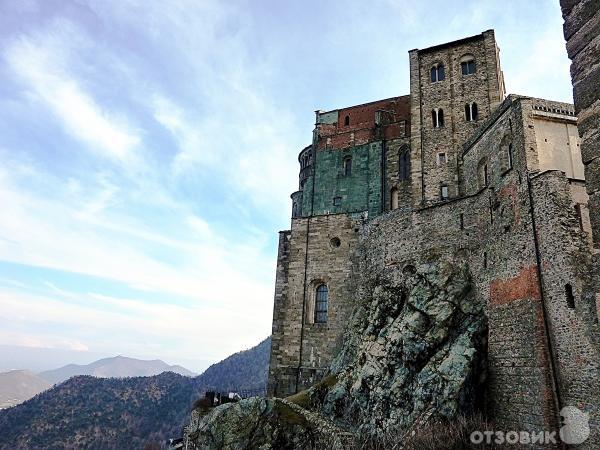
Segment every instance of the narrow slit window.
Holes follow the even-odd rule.
[[[444,185],[443,184],[440,188],[440,195],[442,200],[444,200],[448,199],[449,195],[448,186]]]
[[[512,143],[509,143],[508,148],[508,168],[511,169],[513,168],[514,158],[513,151],[513,147]]]
[[[399,193],[398,189],[395,187],[391,189],[390,195],[391,201],[391,205],[390,205],[392,210],[398,209],[399,205]]]
[[[583,232],[583,219],[582,215],[581,204],[578,203],[574,205],[575,212],[578,222],[579,227]]]
[[[566,284],[565,287],[565,294],[567,305],[570,309],[575,309],[575,300],[572,285],[570,284]]]
[[[399,180],[402,181],[410,179],[410,163],[411,165],[410,156],[410,152],[408,148],[404,148],[404,149],[400,151],[399,158],[399,163],[398,172]]]
[[[343,168],[344,166],[344,175],[346,176],[350,176],[352,173],[352,158],[350,157],[348,157],[344,159]]]
[[[488,167],[486,163],[483,167],[483,182],[484,186],[488,186],[489,182]]]

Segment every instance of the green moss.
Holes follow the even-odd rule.
[[[304,428],[308,428],[309,424],[305,417],[284,403],[278,400],[274,406],[275,413],[276,413],[280,422],[285,424],[292,425],[298,425]]]

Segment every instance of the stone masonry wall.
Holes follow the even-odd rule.
[[[568,55],[572,62],[571,69],[571,75],[573,86],[575,109],[578,119],[578,127],[581,140],[581,153],[585,169],[589,198],[590,213],[595,247],[600,249],[600,88],[600,21],[600,6],[598,0],[560,0],[564,21],[564,35],[567,42],[566,47]]]
[[[298,390],[308,387],[322,376],[334,355],[348,317],[352,309],[351,282],[352,259],[358,236],[359,219],[354,219],[344,214],[293,219],[291,231],[282,233],[280,241],[273,324],[273,335],[269,379],[269,395],[286,396],[296,391],[296,378],[300,372]],[[322,283],[326,284],[329,290],[328,323],[314,323],[314,304],[316,288]],[[287,247],[280,242],[287,238]],[[339,239],[339,247],[336,242],[334,238]]]
[[[591,259],[587,236],[580,228],[579,221],[573,208],[570,182],[560,171],[549,171],[532,178],[532,193],[543,278],[543,294],[556,371],[560,407],[575,406],[589,415],[589,425],[592,433],[585,443],[585,448],[598,448],[600,444],[600,355],[597,344],[599,331],[597,314],[595,310],[594,297],[586,295],[586,286],[589,282]],[[571,305],[567,290],[571,290],[573,294]]]
[[[596,0],[560,0],[564,23],[563,29],[566,42],[567,53],[572,62],[571,67],[575,112],[578,117],[578,128],[581,141],[580,145],[582,161],[585,166],[586,189],[589,195],[588,203],[594,250],[592,265],[589,271],[593,276],[585,279],[581,297],[585,308],[589,307],[590,303],[595,303],[596,315],[596,324],[600,313],[600,88],[600,17],[600,3]],[[597,434],[594,443],[600,446]],[[595,393],[599,391],[597,384],[595,384]],[[598,339],[596,335],[596,349],[598,349]],[[598,410],[594,419],[598,420]],[[598,426],[596,421],[596,433],[598,433]],[[596,405],[600,403],[596,396]]]
[[[412,212],[400,210],[390,212],[369,223],[362,238],[361,248],[368,265],[387,273],[401,270],[408,264],[414,265],[444,257],[467,261],[473,274],[476,296],[484,302],[489,322],[488,350],[489,354],[488,393],[488,411],[497,424],[508,429],[554,429],[556,425],[556,409],[554,404],[552,378],[549,366],[549,351],[545,337],[542,308],[526,182],[522,179],[523,165],[520,171],[514,170],[496,184],[497,191],[501,192],[497,209],[490,215],[491,189],[485,189],[472,196]],[[506,209],[506,218],[513,225],[506,231],[504,221],[497,219],[501,208]],[[518,163],[523,164],[525,158],[521,155]]]
[[[494,35],[493,31],[486,31],[480,35],[443,45],[423,50],[414,50],[410,51],[411,109],[411,131],[413,158],[413,173],[414,201],[428,203],[440,201],[440,186],[447,185],[450,198],[461,196],[459,183],[462,145],[473,133],[484,119],[495,109],[504,97],[504,90]],[[461,58],[467,55],[473,55],[476,66],[476,72],[468,75],[461,75]],[[445,67],[445,80],[431,83],[430,68],[440,63]],[[474,121],[467,121],[465,115],[465,104],[475,102],[478,108],[478,119]],[[444,115],[444,126],[435,128],[432,121],[432,110],[442,108]],[[439,153],[445,153],[447,162],[439,162]]]

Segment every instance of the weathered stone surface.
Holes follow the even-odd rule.
[[[591,106],[598,98],[598,86],[600,86],[600,64],[596,68],[590,71],[585,78],[573,85],[574,91],[574,97],[578,99],[575,105],[576,111],[577,113]]]
[[[365,277],[364,286],[361,290],[361,307],[355,312],[343,349],[331,367],[338,372],[338,381],[326,395],[322,409],[326,414],[349,426],[357,426],[360,432],[376,433],[392,427],[407,431],[417,422],[430,417],[454,418],[457,414],[473,410],[483,373],[484,345],[486,328],[482,305],[476,302],[467,265],[443,262],[420,266],[415,273],[408,272],[398,280]]]
[[[359,135],[357,127],[347,133],[337,125],[340,110],[317,112],[317,130],[334,133],[320,140],[321,172],[314,186],[316,202],[324,206],[337,191],[346,192],[348,209],[318,207],[310,217],[295,217],[278,265],[269,393],[282,396],[305,388],[321,379],[342,341],[341,333],[356,302],[394,295],[385,290],[405,286],[402,266],[432,264],[444,259],[467,263],[471,273],[475,303],[483,305],[488,322],[488,355],[485,409],[489,419],[504,429],[558,430],[559,410],[565,405],[576,405],[596,418],[599,330],[594,298],[584,285],[589,269],[591,219],[595,227],[600,221],[597,194],[588,201],[580,155],[592,171],[598,168],[590,162],[597,156],[598,103],[592,79],[597,79],[598,13],[575,31],[569,42],[570,54],[577,48],[572,74],[579,82],[576,93],[589,105],[576,117],[572,104],[512,95],[503,101],[502,75],[492,31],[427,49],[410,51],[411,102],[410,136],[385,140],[377,129],[384,111],[360,105],[343,110],[357,113],[372,134]],[[381,400],[384,389],[377,380],[402,374],[401,366],[388,375],[387,357],[392,358],[386,333],[379,333],[402,313],[395,310],[364,319],[378,333],[363,342],[360,328],[354,335],[371,356],[357,363],[348,337],[334,368],[341,378],[332,389],[310,388],[305,406],[319,409],[325,398],[339,398],[340,403],[326,401],[324,409],[342,423],[356,423],[368,429],[379,426],[377,420],[388,420],[388,409],[404,415],[403,405]],[[328,323],[313,323],[315,291],[322,282],[329,288]],[[348,405],[375,407],[373,424],[350,413]],[[400,179],[400,150],[409,147],[411,180]],[[343,163],[349,155],[358,163],[354,181],[342,173]],[[476,72],[462,76],[460,60],[475,58]],[[434,129],[431,111],[444,109],[445,127]],[[408,320],[416,337],[425,324],[418,313]],[[445,79],[431,81],[431,67],[445,66]],[[478,121],[468,120],[467,108],[475,101],[479,107]],[[359,364],[361,373],[347,376],[360,384],[343,385],[347,371]],[[574,11],[596,0],[565,2]],[[367,291],[359,286],[367,272],[367,280],[380,280]],[[408,362],[421,356],[399,344]],[[416,390],[415,373],[402,379]],[[364,379],[376,387],[360,391]],[[365,164],[364,157],[381,165],[381,169]],[[426,378],[434,392],[441,384]],[[439,201],[445,187],[450,198]],[[361,267],[355,263],[361,257],[366,260]],[[342,246],[329,245],[334,237]],[[575,129],[578,120],[581,146]],[[397,196],[397,207],[389,208]],[[404,343],[409,336],[396,337]],[[600,441],[593,435],[591,445]]]
[[[588,21],[583,24],[575,33],[571,35],[567,42],[566,47],[568,56],[572,59],[589,44],[588,43],[600,33],[600,10]]]
[[[344,433],[334,425],[321,416],[281,399],[268,399],[256,397],[243,400],[237,403],[231,403],[220,406],[204,417],[195,428],[189,431],[188,448],[200,450],[216,449],[231,450],[255,448],[265,449],[312,449],[326,444],[330,449],[343,448],[342,439]]]
[[[573,6],[570,8],[568,7],[572,5],[565,5],[569,11],[567,14],[565,10],[563,10],[566,14],[564,26],[564,34],[566,39],[568,39],[596,14],[600,9],[600,0],[580,0]]]

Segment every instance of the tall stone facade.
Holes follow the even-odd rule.
[[[430,203],[462,195],[460,182],[461,151],[464,142],[503,100],[505,93],[502,72],[500,68],[499,53],[492,29],[479,35],[421,50],[410,50],[411,132],[414,197],[415,203]],[[447,187],[447,196],[442,194],[442,187]]]
[[[599,429],[600,390],[598,384],[598,310],[586,290],[591,260],[590,217],[573,107],[567,104],[513,95],[506,98],[493,31],[423,50],[410,50],[411,95],[327,112],[317,111],[312,144],[301,152],[300,190],[293,194],[292,229],[280,234],[268,394],[283,397],[311,385],[324,374],[343,337],[343,329],[354,306],[357,272],[364,264],[382,276],[442,257],[468,263],[474,279],[475,295],[484,304],[488,321],[488,374],[486,407],[491,418],[506,430],[556,430],[560,423],[559,410],[570,404],[590,413],[595,431]],[[599,443],[595,433],[588,442]],[[443,123],[438,111],[444,110]]]

